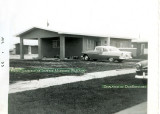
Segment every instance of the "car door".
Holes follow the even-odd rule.
[[[103,49],[102,47],[98,47],[95,49],[95,53],[93,58],[96,59],[102,59],[102,55]]]
[[[109,58],[109,53],[110,55],[109,49],[105,48],[103,48],[103,51],[101,56],[103,57],[100,57],[104,60],[107,60],[105,59]]]

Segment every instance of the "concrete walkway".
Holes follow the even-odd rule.
[[[115,70],[105,71],[99,72],[87,73],[82,76],[64,76],[52,78],[41,79],[37,80],[25,81],[18,82],[10,85],[9,88],[9,93],[23,92],[23,91],[39,89],[40,88],[45,88],[51,86],[60,85],[69,83],[73,83],[76,82],[89,80],[94,79],[102,78],[112,76],[114,76],[126,74],[135,73],[135,69],[117,69],[119,70]]]
[[[140,104],[134,106],[121,111],[114,114],[147,114],[147,102],[144,102]]]

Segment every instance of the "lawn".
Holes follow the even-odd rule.
[[[143,102],[148,100],[147,99],[147,88],[117,88],[119,89],[111,88],[104,88],[101,86],[110,84],[117,85],[144,85],[141,81],[134,78],[134,74],[128,74],[126,75],[119,76],[113,77],[109,77],[101,79],[97,79],[81,82],[67,84],[56,86],[30,91],[23,92],[19,93],[9,94],[9,110],[8,108],[9,114],[111,114]]]
[[[10,60],[10,67],[15,68],[25,68],[26,70],[29,69],[34,69],[38,68],[42,69],[53,68],[79,68],[84,69],[86,73],[92,72],[103,71],[119,69],[130,68],[135,68],[135,63],[139,62],[137,61],[127,61],[120,63],[112,63],[105,61],[90,61],[72,60],[64,61],[46,60]],[[64,72],[59,73],[47,72],[10,72],[10,83],[15,83],[16,81],[20,81],[33,80],[45,78],[56,77],[66,75],[75,75],[79,76],[85,74],[81,72],[73,73],[74,72],[70,73]]]

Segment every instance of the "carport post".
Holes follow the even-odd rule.
[[[64,35],[60,35],[60,58],[61,60],[65,59],[65,36]]]
[[[110,37],[108,37],[107,46],[110,46]]]
[[[24,59],[24,55],[23,44],[23,38],[20,38],[20,59]]]
[[[42,59],[42,39],[40,38],[38,38],[38,58],[41,59]]]

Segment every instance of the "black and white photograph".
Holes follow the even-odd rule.
[[[160,96],[158,92],[160,79],[158,70],[159,68],[159,19],[158,0],[141,0],[137,1],[133,0],[0,0],[0,29],[0,61],[1,65],[0,72],[0,101],[0,113],[3,114],[159,114],[159,98]]]

